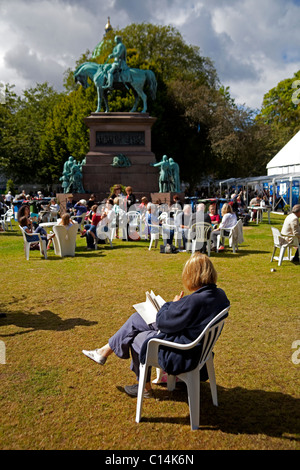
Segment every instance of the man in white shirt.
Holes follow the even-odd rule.
[[[300,213],[300,204],[296,204],[292,209],[292,212],[287,216],[285,220],[281,231],[281,235],[285,238],[288,243],[292,243],[294,241],[296,247],[298,245],[294,258],[293,257],[292,262],[299,262],[299,254],[300,232],[300,227],[299,223]]]

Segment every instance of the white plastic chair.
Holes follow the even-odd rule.
[[[179,237],[178,236],[177,226],[175,224],[174,219],[172,219],[167,217],[163,219],[163,222],[161,226],[161,232],[164,243],[165,246],[166,244],[168,239],[170,239],[171,235],[171,231],[173,231],[174,235],[174,244],[177,245]]]
[[[274,245],[273,252],[271,258],[271,262],[274,260],[278,260],[278,266],[281,266],[282,262],[286,260],[289,261],[292,259],[292,247],[296,247],[296,249],[299,245],[298,241],[295,236],[293,241],[290,243],[283,237],[278,229],[274,227],[271,227],[273,238]],[[279,250],[279,256],[275,256],[275,254],[277,247]],[[287,249],[287,257],[284,256]]]
[[[208,223],[204,222],[203,223],[199,222],[192,225],[189,231],[188,236],[188,240],[191,241],[192,245],[192,253],[194,253],[196,249],[199,249],[203,247],[204,243],[206,243],[208,256],[210,256],[211,250],[211,238],[212,225]]]
[[[76,238],[78,229],[78,223],[74,223],[73,225],[67,228],[66,226],[62,225],[53,225],[53,231],[56,236],[52,238],[54,249],[56,255],[62,257],[68,256],[75,257],[76,242]]]
[[[57,222],[58,215],[58,211],[50,210],[50,222]]]
[[[110,234],[110,238],[111,242],[115,237],[118,228],[118,237],[123,239],[127,241],[128,240],[127,229],[127,216],[126,212],[121,209],[120,208],[119,215],[118,213],[119,217],[118,226],[117,223],[117,215],[116,213],[114,217],[110,224],[110,229],[111,229]],[[122,237],[121,235],[122,232]]]
[[[13,209],[8,209],[6,213],[2,215],[1,216],[1,222],[3,230],[8,230],[8,224],[10,224],[10,227],[12,231],[13,229],[12,225],[11,220],[15,218],[14,217]]]
[[[85,212],[80,215],[75,215],[71,217],[71,219],[72,221],[77,223],[78,225],[78,229],[83,230],[84,228],[85,222],[85,218],[87,214],[87,212]],[[76,221],[76,218],[81,218],[81,221],[79,222]]]
[[[141,218],[141,214],[137,211],[128,211],[127,215],[128,233],[131,239],[134,240],[138,240],[141,236],[142,231]]]
[[[100,223],[98,223],[96,230],[96,234],[99,239],[110,243],[111,248],[113,248],[112,241],[112,236],[111,234],[112,230],[108,225],[104,225]]]
[[[26,260],[29,260],[30,248],[31,245],[34,244],[39,243],[41,256],[42,255],[46,260],[47,258],[47,245],[46,241],[42,239],[39,233],[27,233],[19,224],[19,227],[22,233],[24,242],[24,246],[25,256]],[[33,236],[36,239],[32,240]]]
[[[152,245],[154,241],[154,245],[156,249],[159,240],[160,234],[160,229],[159,225],[149,224],[147,224],[147,228],[150,232],[150,239],[149,250],[151,250]]]
[[[235,225],[234,227],[230,228],[221,228],[220,233],[217,237],[217,250],[218,252],[221,242],[224,244],[225,237],[229,239],[229,246],[232,247],[232,248],[234,254],[238,250],[239,244],[243,243],[244,240],[243,235],[243,224],[241,218]]]
[[[140,364],[140,371],[138,393],[136,412],[136,423],[140,422],[142,409],[144,391],[147,378],[148,367],[153,366],[159,369],[158,356],[158,351],[160,346],[168,347],[184,351],[196,347],[201,341],[202,345],[201,357],[197,366],[194,370],[180,374],[177,377],[186,383],[189,403],[191,430],[199,429],[200,419],[200,370],[206,364],[208,374],[213,404],[218,407],[217,392],[212,350],[223,328],[224,322],[230,308],[229,306],[217,315],[206,327],[196,340],[188,344],[180,344],[154,338],[150,339],[147,345],[146,359],[144,364]],[[176,383],[176,376],[168,375],[167,386],[169,391],[174,390]]]

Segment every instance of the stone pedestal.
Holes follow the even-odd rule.
[[[185,203],[185,193],[176,193],[174,192],[162,193],[156,192],[158,193],[151,193],[151,201],[156,204],[159,200],[161,204],[168,204],[168,206],[172,206],[174,204],[173,199],[173,198],[176,194],[179,198],[179,199],[183,206]]]
[[[86,157],[86,163],[83,167],[83,187],[87,193],[94,193],[104,198],[108,196],[111,187],[115,184],[121,184],[125,186],[132,186],[133,192],[139,199],[143,196],[150,198],[150,193],[158,191],[159,169],[149,165],[156,162],[155,156],[151,149],[151,129],[156,119],[145,113],[93,113],[84,120],[90,131],[90,149]],[[127,167],[118,167],[112,166],[114,157],[120,154],[124,155],[132,164]]]

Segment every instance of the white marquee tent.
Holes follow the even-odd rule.
[[[268,176],[273,175],[284,175],[296,173],[300,173],[300,130],[280,151],[279,151],[267,165]]]

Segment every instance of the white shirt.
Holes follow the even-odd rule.
[[[231,228],[235,226],[237,222],[237,218],[235,213],[226,213],[223,217],[220,225],[219,228]]]

